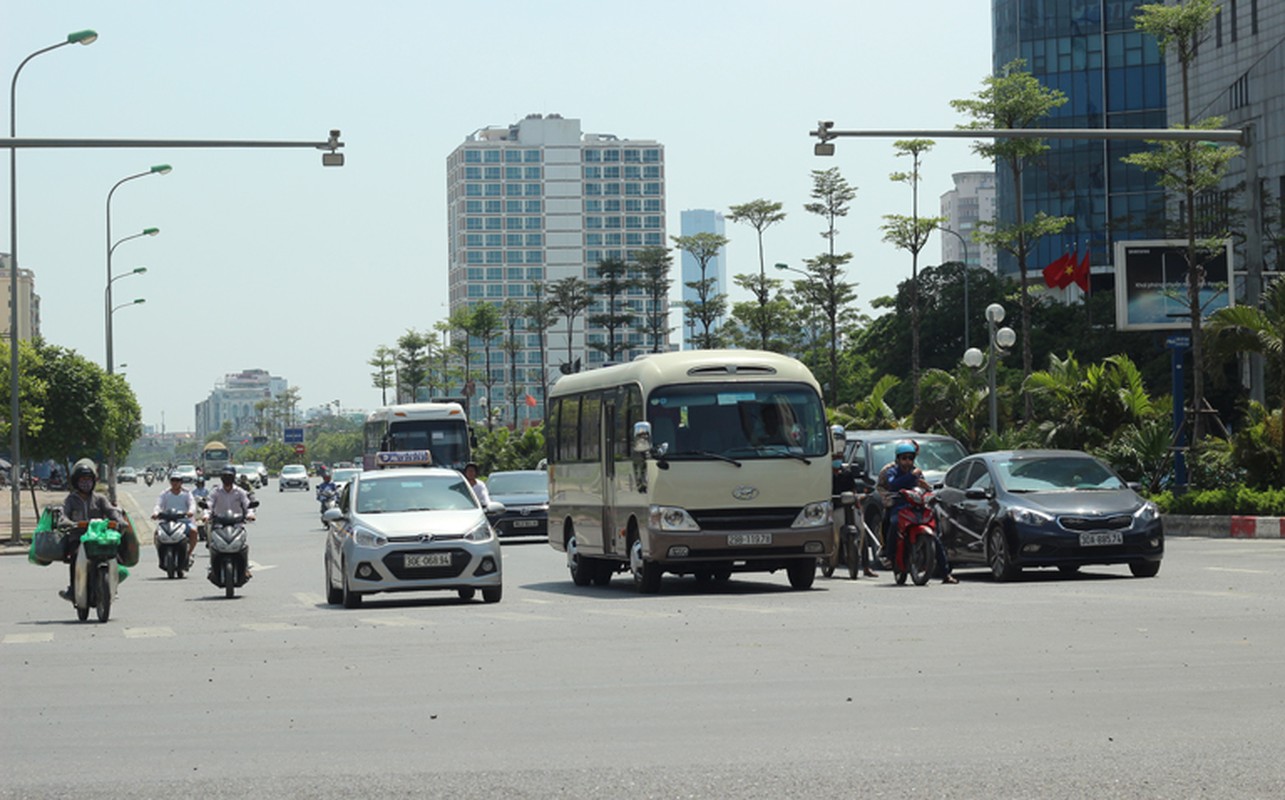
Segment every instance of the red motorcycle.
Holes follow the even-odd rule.
[[[936,571],[937,561],[936,537],[937,525],[935,514],[929,503],[932,494],[920,488],[900,490],[904,504],[898,511],[896,523],[896,539],[893,562],[894,579],[901,586],[909,575],[915,585],[924,586]]]

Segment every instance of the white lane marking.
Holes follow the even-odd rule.
[[[122,630],[126,638],[153,638],[172,637],[176,635],[174,629],[164,626],[156,627],[127,627]]]
[[[307,630],[307,626],[301,625],[296,625],[292,622],[243,622],[240,627],[253,631],[280,631]]]
[[[729,604],[700,604],[697,608],[724,611],[731,611],[753,613],[767,615],[782,613],[788,610],[781,608],[774,608]]]
[[[379,625],[391,627],[418,627],[434,624],[428,620],[412,618],[407,616],[389,616],[387,617],[370,617],[360,618],[359,621],[372,625]]]
[[[668,619],[680,617],[682,615],[672,612],[656,612],[634,611],[619,609],[604,609],[586,608],[581,610],[581,613],[630,618],[639,619]]]
[[[252,571],[259,571],[275,569],[279,565],[270,565],[260,564],[252,560],[249,563]]]
[[[1264,570],[1237,568],[1213,567],[1206,567],[1207,570],[1212,571],[1251,574],[1272,574],[1270,571]]]
[[[293,595],[297,601],[304,605],[313,606],[325,603],[325,599],[320,594],[304,592],[300,592]]]
[[[515,621],[522,622],[534,620],[543,621],[560,621],[559,618],[542,615],[516,612],[482,612],[479,616],[505,621]]]
[[[552,604],[552,601],[543,599],[533,598],[523,598],[522,602],[545,605]]]
[[[20,633],[18,634],[6,634],[0,642],[3,644],[21,644],[50,642],[54,640],[54,633]]]

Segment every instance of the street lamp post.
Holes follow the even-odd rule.
[[[966,350],[970,348],[969,315],[969,274],[970,270],[967,241],[959,232],[947,227],[939,227],[938,230],[951,234],[959,240],[963,249],[964,256],[963,263],[963,302],[964,336],[963,343]]]
[[[11,473],[14,478],[11,482],[11,542],[21,542],[20,519],[20,482],[17,478],[20,471],[21,454],[20,419],[19,349],[18,276],[19,267],[16,174],[16,148],[10,148],[10,246],[9,259],[10,281],[10,380],[11,406]],[[26,64],[37,56],[70,44],[89,45],[97,39],[97,33],[91,30],[69,33],[64,41],[33,52],[20,63],[13,75],[10,92],[10,139],[16,139],[16,86],[19,75]]]
[[[998,434],[998,414],[996,380],[996,370],[998,358],[1003,357],[1016,341],[1016,333],[1009,327],[996,327],[1005,319],[1005,309],[999,303],[992,303],[987,307],[985,312],[988,325],[989,351],[988,357],[984,357],[978,348],[970,348],[965,351],[963,358],[965,365],[975,369],[981,366],[984,360],[987,364],[988,380],[989,418],[990,428],[993,434]]]
[[[114,193],[121,185],[129,181],[155,174],[166,175],[173,169],[167,164],[160,164],[152,167],[148,170],[125,177],[115,183],[107,195],[106,204],[106,268],[107,280],[105,298],[105,340],[106,351],[105,366],[108,374],[113,374],[113,367],[111,312],[112,255],[116,247],[126,241],[143,236],[156,236],[159,232],[159,228],[147,228],[140,233],[125,237],[113,244],[111,236],[111,204]]]

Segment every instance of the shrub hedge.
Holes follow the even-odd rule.
[[[1190,491],[1176,496],[1168,491],[1153,494],[1151,498],[1164,513],[1196,515],[1285,516],[1285,488],[1279,488],[1259,490],[1240,485],[1215,489]]]

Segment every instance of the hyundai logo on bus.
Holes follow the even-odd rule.
[[[383,451],[376,453],[375,460],[376,466],[380,468],[406,466],[431,466],[432,460],[430,450],[412,450],[410,451]]]
[[[755,499],[758,495],[759,491],[756,487],[748,486],[739,486],[733,490],[732,495],[736,499],[746,501]]]

